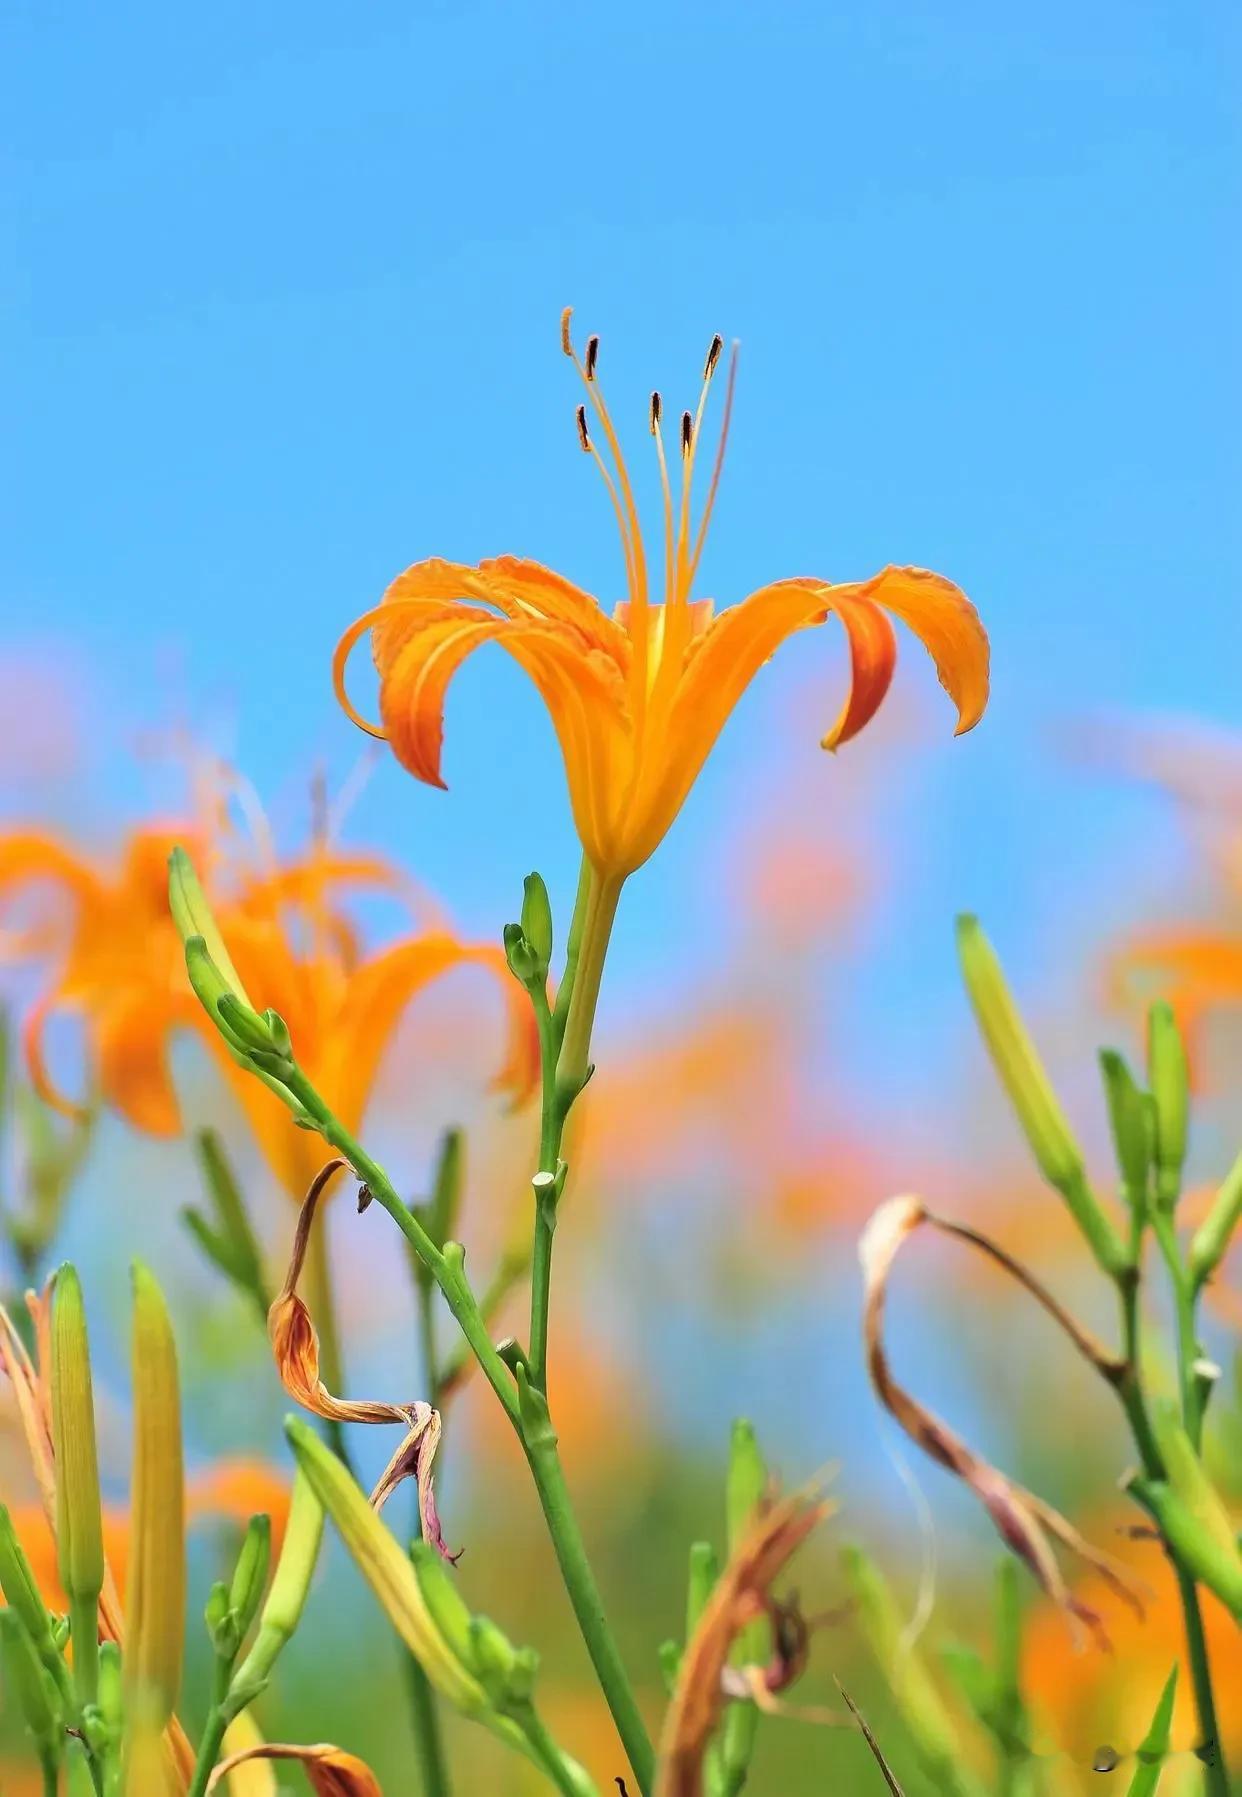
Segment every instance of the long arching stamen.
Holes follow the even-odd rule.
[[[693,583],[703,549],[721,477],[730,426],[738,361],[738,345],[735,341],[732,347],[719,440],[706,502],[696,539],[694,550],[688,566],[686,581],[687,595]]]
[[[650,431],[655,441],[661,479],[664,520],[665,558],[665,600],[666,606],[671,600],[673,592],[675,545],[674,519],[671,490],[661,429],[662,409],[661,395],[656,391],[651,394],[650,409]]]
[[[595,365],[598,352],[598,339],[592,339],[593,348],[589,352],[590,370],[579,360],[573,345],[570,329],[572,308],[566,308],[561,317],[561,348],[573,363],[586,388],[613,457],[626,518],[631,552],[629,631],[634,650],[633,697],[636,715],[641,716],[645,703],[648,626],[648,591],[645,555],[636,506],[626,466],[614,426],[595,377]]]
[[[617,521],[621,537],[626,568],[627,586],[632,593],[634,582],[634,567],[630,542],[620,499],[614,482],[588,431],[584,406],[576,408],[576,421],[580,446],[594,461],[607,489]]]
[[[690,535],[690,508],[694,466],[702,421],[710,386],[723,346],[723,340],[718,334],[713,337],[704,361],[702,389],[693,419],[689,413],[683,414],[682,427],[683,477],[676,561],[676,597],[683,602],[689,599]]]

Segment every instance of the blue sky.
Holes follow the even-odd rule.
[[[560,307],[603,335],[602,369],[639,461],[648,388],[684,404],[713,330],[743,342],[736,429],[702,587],[724,603],[779,574],[857,577],[893,558],[949,572],[976,599],[994,638],[995,698],[982,728],[958,744],[917,644],[898,670],[916,717],[876,825],[899,833],[907,870],[848,993],[861,1067],[918,1077],[939,1031],[962,1026],[951,961],[951,912],[976,907],[1031,981],[1066,928],[1102,933],[1163,847],[1163,813],[1058,749],[1067,723],[1100,712],[1238,718],[1238,16],[1226,5],[654,5],[585,9],[506,3],[73,8],[17,2],[3,24],[9,433],[2,652],[64,666],[89,761],[72,799],[79,810],[139,811],[153,785],[129,754],[141,726],[186,722],[234,754],[278,810],[321,758],[341,780],[360,744],[333,704],[326,670],[337,634],[409,560],[513,551],[545,559],[612,601],[621,570],[607,507],[573,441],[574,385],[556,344]],[[356,811],[357,834],[390,842],[477,927],[495,928],[530,864],[544,867],[567,903],[575,858],[551,732],[518,674],[495,652],[468,668],[448,708],[446,799],[383,765]],[[772,794],[770,741],[793,696],[814,678],[826,721],[838,705],[839,653],[822,632],[791,645],[742,708],[673,838],[631,890],[616,949],[620,971],[662,977],[711,954],[718,832]],[[806,832],[829,827],[850,751],[810,773]]]

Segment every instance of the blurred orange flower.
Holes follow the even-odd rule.
[[[223,1459],[189,1476],[186,1486],[186,1508],[189,1521],[225,1519],[245,1524],[253,1514],[266,1513],[271,1518],[273,1555],[278,1553],[289,1508],[289,1486],[286,1478],[265,1463],[242,1458]],[[69,1606],[59,1580],[55,1539],[42,1503],[29,1502],[9,1507],[13,1523],[46,1604],[53,1609],[65,1612]],[[119,1587],[125,1588],[129,1558],[131,1519],[128,1508],[108,1505],[103,1512],[104,1553]]]
[[[176,841],[196,843],[203,833],[181,827],[149,826],[132,833],[117,870],[101,869],[63,844],[32,832],[0,837],[0,895],[51,888],[69,901],[65,910],[10,940],[10,956],[51,962],[52,980],[25,1020],[24,1043],[32,1080],[43,1099],[63,1111],[80,1115],[86,1107],[65,1097],[51,1079],[44,1048],[46,1023],[60,1010],[83,1016],[88,1064],[101,1096],[137,1128],[158,1136],[177,1135],[182,1123],[168,1059],[169,1036],[182,1027],[200,1031],[218,1055],[271,1168],[298,1201],[327,1154],[321,1143],[295,1128],[283,1106],[227,1056],[186,981],[183,949],[167,908],[167,859]],[[506,1003],[508,1041],[496,1084],[521,1093],[533,1082],[537,1052],[528,1004],[509,975],[500,946],[466,944],[438,925],[367,956],[336,894],[347,885],[399,891],[403,883],[391,865],[379,857],[342,854],[322,846],[274,871],[258,871],[245,859],[231,868],[214,836],[200,853],[222,925],[242,973],[289,1022],[301,1062],[351,1130],[358,1127],[385,1048],[412,996],[456,966],[480,966],[498,981]]]
[[[1097,1573],[1087,1572],[1074,1588],[1075,1597],[1090,1608],[1107,1607],[1112,1652],[1089,1648],[1077,1654],[1067,1649],[1064,1621],[1053,1602],[1042,1601],[1031,1616],[1024,1637],[1023,1681],[1044,1734],[1074,1760],[1089,1766],[1094,1750],[1106,1742],[1122,1752],[1134,1752],[1147,1730],[1158,1693],[1173,1664],[1184,1656],[1183,1623],[1175,1580],[1162,1551],[1153,1543],[1119,1537],[1118,1554],[1145,1583],[1146,1612],[1143,1619],[1110,1601],[1106,1585]],[[1210,1660],[1220,1693],[1242,1691],[1242,1632],[1209,1592],[1201,1593]],[[1176,1752],[1192,1749],[1197,1737],[1193,1697],[1189,1678],[1180,1679],[1171,1741]],[[1242,1707],[1224,1701],[1220,1715],[1226,1753],[1236,1757],[1242,1750]],[[1092,1531],[1099,1537],[1108,1531],[1108,1518]]]
[[[661,397],[652,395],[649,421],[658,457],[664,502],[663,605],[651,599],[646,553],[627,467],[597,379],[598,338],[591,337],[582,360],[572,345],[569,311],[562,319],[562,346],[574,363],[614,464],[615,480],[588,429],[586,405],[577,412],[580,446],[597,464],[616,512],[626,570],[628,598],[610,616],[583,590],[537,563],[508,556],[473,566],[433,559],[414,565],[392,583],[380,604],[353,623],[338,647],[335,670],[338,695],[352,719],[370,733],[387,739],[404,767],[427,784],[443,785],[440,767],[444,699],[452,676],[476,647],[497,641],[531,678],[548,708],[562,750],[576,827],[594,872],[605,886],[619,884],[651,855],[675,819],[730,714],[757,672],[788,637],[835,614],[845,629],[852,667],[848,698],[822,744],[831,750],[857,734],[878,710],[892,679],[897,644],[886,608],[924,641],[958,710],[958,731],[970,729],[982,716],[988,693],[988,641],[973,606],[949,580],[919,568],[889,566],[867,580],[840,586],[807,577],[772,582],[713,619],[713,601],[690,598],[719,484],[731,410],[736,359],[730,369],[719,445],[701,520],[691,532],[691,492],[705,406],[723,344],[717,336],[708,351],[697,410],[683,414],[680,427],[681,493],[675,508],[663,447]],[[380,724],[365,723],[346,696],[342,677],[350,650],[368,630],[380,679]]]

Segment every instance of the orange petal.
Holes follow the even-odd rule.
[[[426,987],[455,968],[476,965],[494,975],[506,1007],[507,1038],[497,1083],[521,1097],[532,1088],[538,1071],[538,1043],[531,1033],[533,1014],[524,992],[510,976],[502,950],[488,945],[466,945],[447,935],[428,935],[397,944],[371,958],[350,974],[318,1074],[320,1084],[349,1129],[359,1127],[382,1055],[408,1004]]]
[[[256,1760],[295,1760],[301,1764],[315,1797],[383,1797],[381,1786],[375,1776],[360,1758],[328,1744],[300,1745],[263,1743],[231,1755],[215,1767],[208,1781],[207,1792],[214,1791],[221,1780],[242,1764]]]
[[[989,700],[989,640],[974,606],[954,583],[932,571],[912,566],[889,566],[853,589],[836,589],[840,594],[852,590],[860,597],[873,599],[897,616],[917,635],[933,658],[942,685],[958,708],[957,735],[977,725]]]
[[[822,740],[821,746],[832,751],[856,735],[873,717],[888,692],[895,666],[897,645],[891,624],[879,607],[865,599],[845,599],[837,595],[833,607],[845,628],[851,663],[851,680],[846,700],[835,724]]]
[[[168,1036],[175,1022],[198,1023],[198,1008],[173,997],[162,999],[152,992],[122,992],[96,1016],[94,1034],[100,1088],[107,1101],[135,1127],[157,1137],[172,1137],[180,1133],[181,1115],[168,1061]]]

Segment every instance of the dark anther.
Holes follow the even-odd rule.
[[[590,440],[587,428],[585,406],[578,406],[576,413],[576,420],[579,439],[581,447],[584,452],[589,453],[591,448]]]
[[[653,391],[650,400],[650,430],[654,436],[660,423],[662,415],[662,400],[659,391]]]
[[[693,423],[692,416],[689,411],[685,411],[682,416],[681,425],[681,447],[683,455],[687,455],[691,448],[693,437]]]
[[[586,346],[585,359],[585,370],[586,378],[590,380],[594,379],[599,347],[599,337],[596,335],[589,338]]]
[[[723,347],[723,339],[718,333],[713,338],[705,359],[703,377],[705,381],[710,379],[720,359]]]

